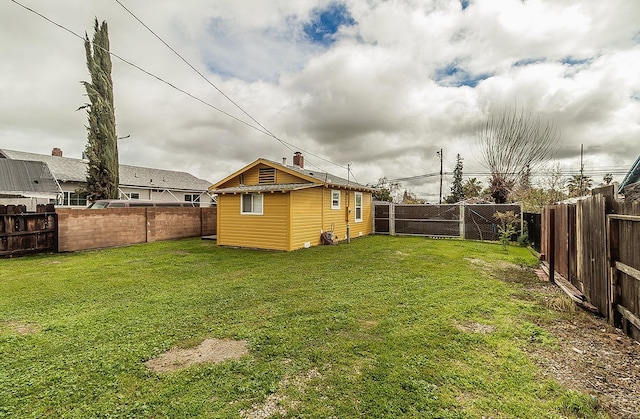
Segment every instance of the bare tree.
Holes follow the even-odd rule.
[[[490,114],[479,133],[481,154],[491,173],[490,186],[491,194],[496,203],[505,203],[514,187],[538,164],[546,160],[552,154],[560,136],[559,130],[552,121],[542,122],[539,117],[534,117],[523,109],[516,105],[511,109],[505,108],[499,114]]]

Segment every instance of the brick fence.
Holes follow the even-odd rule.
[[[182,238],[215,235],[217,230],[216,219],[216,206],[207,208],[156,207],[142,208],[119,208],[95,210],[56,208],[58,216],[58,251],[63,252],[103,248]]]

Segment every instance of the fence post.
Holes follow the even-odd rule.
[[[549,212],[549,218],[548,222],[549,230],[549,245],[548,249],[549,265],[549,277],[550,283],[554,284],[555,282],[554,276],[555,270],[555,209],[550,207]]]
[[[391,202],[389,206],[389,235],[394,236],[395,234],[395,203]]]
[[[461,202],[459,206],[459,221],[460,219],[459,229],[460,239],[464,240],[465,238],[465,203]]]
[[[619,258],[619,220],[606,216],[607,224],[607,240],[608,278],[608,320],[610,324],[616,326],[617,282],[617,270],[614,262]]]

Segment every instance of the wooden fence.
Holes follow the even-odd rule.
[[[33,253],[57,251],[57,215],[52,206],[38,205],[36,213],[26,213],[26,207],[19,205],[0,205],[0,257],[10,257]]]
[[[566,204],[545,206],[542,213],[541,256],[548,267],[552,280],[558,275],[560,279],[565,280],[582,293],[588,302],[592,305],[615,326],[623,327],[628,334],[636,339],[640,339],[640,252],[637,247],[640,242],[640,202],[623,202],[616,199],[614,186],[596,190],[593,196],[573,204]]]
[[[375,204],[374,215],[374,231],[378,234],[403,235],[414,235],[440,237],[454,237],[475,240],[483,240],[494,241],[499,239],[498,222],[493,215],[498,212],[514,211],[515,215],[521,220],[521,206],[517,204],[463,204],[445,205],[423,204],[394,204],[386,202]]]

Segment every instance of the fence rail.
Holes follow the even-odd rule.
[[[499,239],[498,220],[493,217],[496,212],[514,211],[515,215],[521,219],[521,206],[517,204],[466,204],[444,205],[375,203],[374,220],[375,233],[379,234],[402,235],[414,235],[438,237],[456,237],[474,240],[485,240],[494,241]]]

